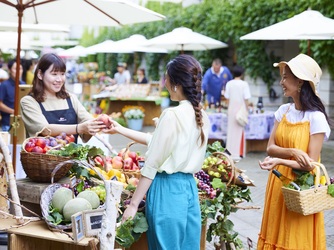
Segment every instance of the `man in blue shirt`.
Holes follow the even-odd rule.
[[[2,119],[1,120],[1,125],[2,131],[9,131],[10,127],[10,115],[15,113],[14,112],[14,108],[15,90],[15,82],[17,66],[16,65],[16,60],[11,60],[8,64],[7,66],[9,70],[9,79],[6,80],[1,83],[0,88],[0,111]],[[21,64],[19,68],[20,72],[20,79],[21,77],[23,72],[23,68]],[[20,81],[20,84],[25,84],[24,82]]]
[[[223,66],[222,67],[222,62],[221,60],[217,58],[218,59],[214,59],[212,63],[212,67],[207,70],[204,75],[202,82],[202,89],[206,95],[207,100],[209,104],[220,104],[222,92],[225,88],[226,84],[228,81],[233,79],[232,75],[230,71],[227,67]]]

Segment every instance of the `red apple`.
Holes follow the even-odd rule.
[[[37,138],[35,144],[37,146],[41,147],[42,149],[46,146],[46,142],[44,138]]]
[[[133,162],[132,158],[126,158],[124,161],[124,168],[123,166],[124,170],[132,170],[134,162],[133,164]]]
[[[95,163],[98,165],[102,166],[103,167],[104,166],[104,162],[102,158],[100,156],[96,156],[94,159]]]
[[[111,123],[110,118],[107,114],[101,114],[97,117],[97,121],[102,121],[108,129],[109,128],[111,127]]]
[[[27,152],[31,152],[35,146],[36,145],[32,142],[30,142],[30,140],[26,143],[25,148],[25,149]]]
[[[47,145],[43,148],[43,153],[47,153],[52,147],[51,147]]]
[[[132,159],[135,164],[137,164],[137,154],[135,152],[131,151],[129,152],[128,153],[128,157],[130,157]]]
[[[123,167],[123,161],[122,157],[118,156],[114,156],[112,160],[112,167],[115,169],[122,169]]]
[[[75,138],[73,134],[72,134],[68,136],[66,136],[66,139],[69,143],[74,142],[75,142]]]
[[[134,163],[131,170],[138,171],[136,170],[140,170],[140,169],[137,164]]]
[[[30,138],[29,141],[30,142],[34,144],[35,144],[36,140],[36,138]]]
[[[137,187],[139,180],[139,179],[135,177],[132,177],[128,179],[128,184],[130,184],[134,186],[135,187]]]
[[[37,146],[33,147],[33,148],[31,152],[36,153],[43,153],[43,148],[40,147],[40,146]]]

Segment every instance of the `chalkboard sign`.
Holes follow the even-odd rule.
[[[97,236],[100,231],[102,226],[102,222],[104,209],[94,209],[96,210],[84,211],[83,213],[85,228],[85,235],[86,237]]]

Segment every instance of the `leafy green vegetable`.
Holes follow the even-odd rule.
[[[141,234],[147,231],[148,227],[148,226],[145,215],[141,212],[137,212],[137,213],[134,218],[135,219],[129,218],[116,229],[116,236],[115,238],[117,243],[122,246],[126,248],[128,248],[136,241],[140,238]]]
[[[216,141],[211,144],[208,144],[207,149],[207,156],[210,155],[215,152],[224,152],[225,150],[225,148],[221,145],[220,141]]]
[[[306,190],[313,186],[314,184],[314,175],[309,172],[295,171],[294,172],[296,173],[297,177],[295,181],[294,182],[298,185],[300,186],[301,190]]]
[[[85,145],[73,143],[69,143],[59,150],[50,150],[49,153],[55,155],[66,157],[70,157],[79,160],[87,160],[87,157],[98,155],[104,155],[104,154],[103,150],[94,146]]]
[[[54,224],[57,225],[61,224],[64,220],[64,218],[62,214],[60,213],[58,209],[53,207],[54,206],[50,205],[49,210],[49,215],[47,217],[48,220]]]
[[[328,187],[327,192],[329,194],[333,197],[334,197],[334,184],[330,184]]]

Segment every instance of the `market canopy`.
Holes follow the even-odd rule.
[[[173,51],[182,51],[180,52],[187,51],[208,50],[228,47],[228,45],[222,42],[212,38],[199,33],[195,32],[188,28],[184,27],[180,27],[173,30],[173,31],[169,32],[148,40],[145,46],[152,47],[158,47]]]
[[[149,47],[143,46],[146,44],[147,40],[145,36],[138,34],[134,34],[127,38],[120,40],[117,41],[107,40],[101,43],[88,47],[87,48],[87,53],[89,54],[102,53],[132,53],[136,52],[157,53],[165,53],[169,52],[167,50],[162,48]]]
[[[326,40],[334,38],[334,19],[329,18],[324,16],[319,12],[314,10],[307,10],[290,18],[280,22],[261,29],[240,37],[241,40]]]
[[[27,32],[64,32],[69,33],[70,29],[68,25],[64,25],[46,24],[40,24],[26,23],[22,23],[22,31]],[[18,27],[18,23],[16,22],[0,22],[0,31],[13,31],[17,32]]]

